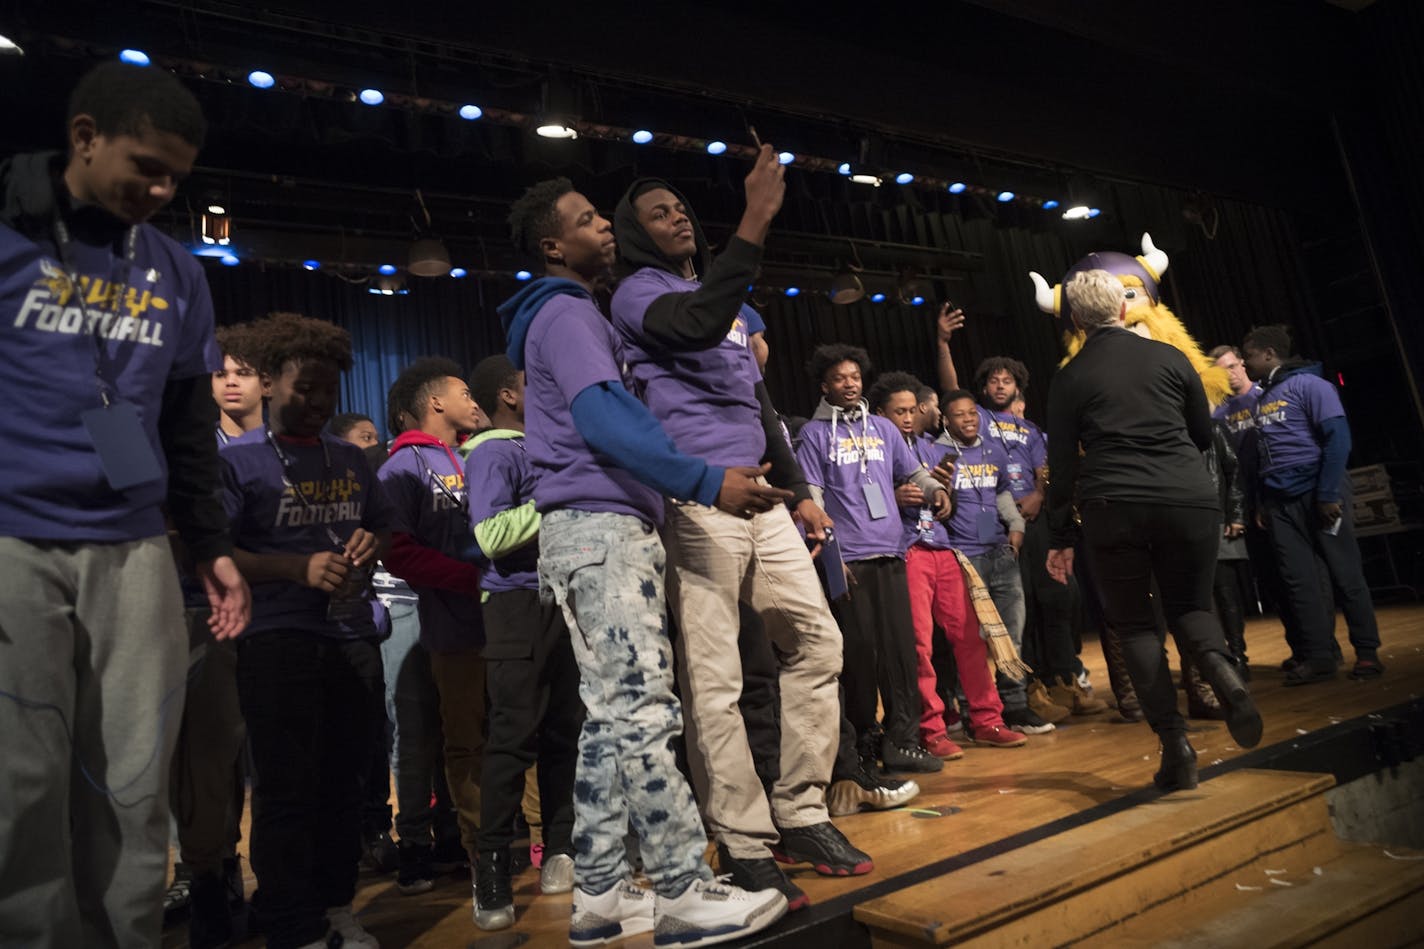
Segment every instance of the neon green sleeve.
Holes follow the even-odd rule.
[[[485,556],[492,560],[501,558],[537,539],[541,519],[532,499],[522,505],[502,511],[477,523],[474,527],[474,536]]]

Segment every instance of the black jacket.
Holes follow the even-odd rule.
[[[1100,499],[1219,509],[1217,495],[1200,453],[1212,445],[1212,428],[1207,400],[1198,375],[1183,354],[1167,344],[1147,339],[1119,327],[1104,327],[1090,332],[1079,354],[1057,372],[1051,384],[1048,404],[1049,486],[1049,522],[1055,548],[1070,546],[1076,538],[1073,502]]]

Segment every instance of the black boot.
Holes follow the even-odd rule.
[[[1163,731],[1159,736],[1161,743],[1161,764],[1153,779],[1154,785],[1164,792],[1190,790],[1197,787],[1198,779],[1196,761],[1198,757],[1187,739],[1184,730]]]
[[[1231,657],[1219,652],[1207,652],[1197,657],[1197,664],[1200,674],[1210,685],[1225,712],[1228,729],[1233,739],[1241,748],[1252,748],[1258,744],[1262,736],[1263,724],[1259,713],[1244,681],[1238,673]]]

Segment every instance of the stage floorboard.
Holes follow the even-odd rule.
[[[965,758],[948,763],[940,774],[917,776],[923,792],[903,809],[839,818],[837,823],[851,840],[874,857],[876,869],[864,877],[833,879],[818,877],[807,868],[790,871],[812,900],[812,912],[831,903],[842,905],[917,881],[927,866],[974,851],[1015,846],[1014,837],[1144,790],[1156,767],[1157,743],[1145,723],[1125,723],[1110,713],[1071,719],[1049,735],[1031,737],[1027,747],[1003,750],[966,745]],[[1252,688],[1266,720],[1262,747],[1292,742],[1333,725],[1418,698],[1424,691],[1424,605],[1379,608],[1385,677],[1371,682],[1354,682],[1342,674],[1336,681],[1295,689],[1284,688],[1279,663],[1288,654],[1275,619],[1251,620],[1246,631],[1253,675]],[[387,949],[398,947],[496,947],[566,945],[569,896],[540,896],[536,871],[528,870],[515,879],[518,925],[501,933],[482,933],[473,926],[468,874],[448,876],[430,893],[406,898],[397,891],[394,876],[380,877],[363,870],[355,903],[363,923]],[[1242,755],[1220,722],[1193,722],[1192,741],[1204,770]],[[1110,698],[1102,655],[1096,642],[1088,642],[1082,654],[1098,696]],[[186,947],[186,925],[179,921],[165,929],[163,947]],[[1336,629],[1349,667],[1353,658],[1342,619]],[[639,949],[653,945],[649,934],[621,943]],[[244,859],[249,895],[256,884]],[[261,940],[249,940],[239,946],[261,946]]]

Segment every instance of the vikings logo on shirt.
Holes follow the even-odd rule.
[[[129,341],[157,347],[164,346],[162,335],[163,325],[152,311],[167,311],[171,303],[152,292],[86,275],[79,275],[78,286],[63,269],[50,260],[40,259],[40,273],[19,308],[14,323],[15,328],[72,335],[78,334],[95,335],[114,341]]]
[[[278,506],[274,527],[298,527],[316,524],[328,524],[347,521],[358,522],[362,519],[363,501],[355,498],[363,491],[362,483],[349,469],[346,477],[323,480],[304,480],[294,487],[286,487]]]
[[[999,472],[999,465],[992,463],[974,463],[956,465],[954,490],[967,490],[985,488],[994,489],[998,486]]]
[[[881,462],[885,460],[884,441],[876,434],[868,433],[863,436],[839,436],[835,448],[835,464],[840,465],[859,465],[862,461],[862,453],[866,462]]]
[[[1286,410],[1288,403],[1284,398],[1271,401],[1259,403],[1256,410],[1257,425],[1266,426],[1287,421]]]

